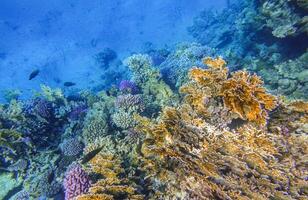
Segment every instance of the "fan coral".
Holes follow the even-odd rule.
[[[90,187],[90,181],[89,177],[86,172],[82,169],[80,165],[75,163],[71,165],[70,165],[67,172],[66,171],[65,177],[63,183],[65,191],[65,200],[72,200],[79,195],[86,193],[87,193]]]
[[[74,138],[69,138],[71,139],[64,140],[64,142],[60,144],[60,146],[62,153],[66,156],[75,156],[81,153],[83,149],[83,145],[82,144],[78,139]]]
[[[198,112],[204,115],[208,115],[209,111],[209,102],[214,98],[221,98],[224,103],[225,107],[229,109],[230,111],[239,115],[239,117],[245,120],[252,121],[260,125],[264,125],[268,116],[267,111],[274,109],[276,105],[275,97],[266,93],[265,89],[262,87],[263,83],[259,77],[255,75],[250,75],[244,71],[234,72],[229,79],[228,76],[228,69],[225,67],[226,63],[221,57],[214,59],[205,57],[204,62],[210,69],[193,68],[190,72],[191,82],[181,88],[181,92],[187,94],[185,98]]]
[[[265,88],[262,88],[263,82],[258,76],[254,75],[250,76],[246,71],[233,73],[231,78],[230,78],[223,83],[221,91],[225,106],[231,110],[239,115],[242,119],[246,119],[250,121],[256,122],[257,124],[264,125],[268,116],[267,111],[273,110],[276,106],[276,102],[275,97],[271,95],[266,93]]]
[[[190,92],[183,104],[176,108],[170,107],[165,107],[161,115],[155,120],[140,119],[137,129],[146,134],[141,150],[143,157],[144,168],[149,182],[148,188],[152,191],[151,197],[155,199],[266,199],[274,198],[287,199],[295,198],[302,199],[308,194],[305,186],[307,169],[304,163],[306,158],[308,143],[307,136],[303,134],[295,135],[292,129],[288,135],[279,130],[273,133],[255,126],[255,120],[249,121],[244,124],[239,124],[237,128],[232,130],[221,128],[200,113],[195,104],[203,102],[193,101],[195,95],[198,100],[200,93],[192,91],[193,86],[200,90],[205,97],[218,101],[223,101],[222,91],[225,83],[244,74],[246,78],[250,76],[245,72],[238,72],[230,77],[212,76],[220,73],[222,69],[226,72],[223,59],[206,59],[209,70],[196,69],[190,74],[194,81],[185,86],[184,91]],[[275,119],[270,119],[268,125],[273,130],[287,122],[291,122],[294,118],[284,118],[283,113],[291,110],[279,104]],[[296,119],[306,118],[305,103],[294,103],[294,112],[298,112]],[[251,81],[245,79],[245,85],[258,88],[262,82],[257,77],[253,76]],[[271,95],[269,100],[264,102],[270,107],[274,101]],[[267,96],[263,89],[260,89],[261,97],[267,100]],[[207,85],[213,80],[218,86]],[[206,112],[209,105],[204,105]],[[258,94],[252,99],[258,99]],[[243,95],[238,91],[238,96]],[[300,127],[304,127],[303,122]],[[294,167],[294,171],[289,169]],[[285,110],[281,113],[280,109]],[[262,102],[261,106],[265,108]],[[279,121],[283,119],[287,121]]]
[[[122,80],[119,85],[119,90],[124,93],[129,93],[134,94],[138,92],[138,89],[134,82],[127,80]]]
[[[114,156],[116,155],[108,154],[104,154],[101,152],[89,161],[89,166],[91,171],[96,174],[101,176],[102,178],[100,179],[89,188],[89,193],[81,195],[77,197],[77,200],[108,199],[112,200],[113,199],[144,199],[143,195],[138,195],[137,191],[129,181],[121,176],[125,170],[121,166],[121,161]]]

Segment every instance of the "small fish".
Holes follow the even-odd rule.
[[[40,70],[38,69],[34,70],[29,76],[29,80],[31,80],[37,76],[40,72]]]
[[[76,83],[72,82],[64,82],[64,86],[66,87],[70,87],[76,85]]]

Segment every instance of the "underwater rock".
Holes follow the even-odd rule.
[[[103,68],[108,68],[111,61],[115,60],[117,57],[117,55],[115,51],[109,48],[105,48],[95,56],[95,58],[98,64]]]

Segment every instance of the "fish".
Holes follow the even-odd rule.
[[[31,80],[37,76],[40,72],[40,71],[41,70],[37,69],[33,71],[32,72],[29,76],[29,80]]]
[[[76,83],[72,82],[64,82],[64,86],[66,87],[70,87],[76,85]]]

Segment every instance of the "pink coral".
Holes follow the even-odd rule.
[[[91,185],[89,177],[79,164],[75,164],[70,165],[65,175],[63,186],[64,184],[65,194],[65,200],[71,200],[80,195],[83,194],[87,193]]]

